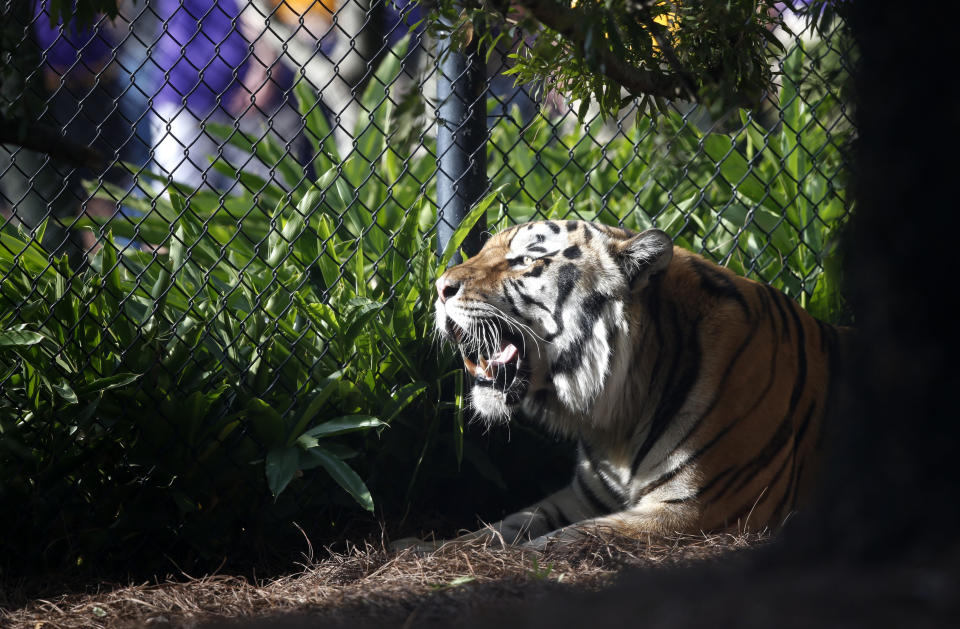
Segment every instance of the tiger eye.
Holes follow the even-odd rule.
[[[523,260],[523,264],[528,266],[534,263],[535,259],[530,256],[524,256],[522,262]]]

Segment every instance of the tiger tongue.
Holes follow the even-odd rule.
[[[518,354],[518,348],[511,343],[508,343],[495,355],[489,358],[489,363],[495,365],[504,364],[512,360]]]
[[[492,381],[496,376],[496,371],[500,366],[504,365],[514,359],[518,355],[518,350],[515,345],[508,343],[502,347],[498,353],[488,358],[480,357],[479,362],[479,374],[474,374],[483,377]]]
[[[518,348],[511,343],[507,343],[494,355],[488,358],[479,356],[476,364],[464,355],[464,361],[467,371],[476,377],[491,380],[495,378],[495,368],[511,361],[518,355]]]

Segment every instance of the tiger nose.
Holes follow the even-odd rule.
[[[458,292],[460,285],[458,282],[449,280],[447,277],[443,276],[437,280],[436,285],[440,301],[443,303],[449,298],[453,296]]]

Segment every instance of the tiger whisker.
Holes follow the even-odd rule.
[[[479,304],[477,309],[486,311],[491,315],[496,318],[501,320],[511,328],[519,332],[524,345],[523,352],[526,353],[526,336],[529,335],[533,340],[539,356],[541,350],[539,342],[541,341],[547,344],[552,344],[534,331],[530,326],[522,323],[514,319],[492,304]]]

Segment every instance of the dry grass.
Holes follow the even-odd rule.
[[[30,600],[14,609],[0,610],[0,626],[28,627],[32,629],[122,627],[187,627],[238,620],[297,615],[336,624],[370,623],[415,626],[491,604],[534,599],[543,593],[567,587],[585,590],[602,588],[622,567],[668,565],[711,560],[730,552],[764,543],[766,536],[715,535],[696,537],[653,538],[641,540],[595,536],[571,545],[549,548],[542,553],[513,548],[501,549],[478,545],[448,545],[423,556],[410,551],[389,554],[382,546],[354,547],[315,562],[310,556],[296,574],[257,583],[233,576],[216,575],[176,582],[103,587],[95,594],[66,594],[51,598]]]

